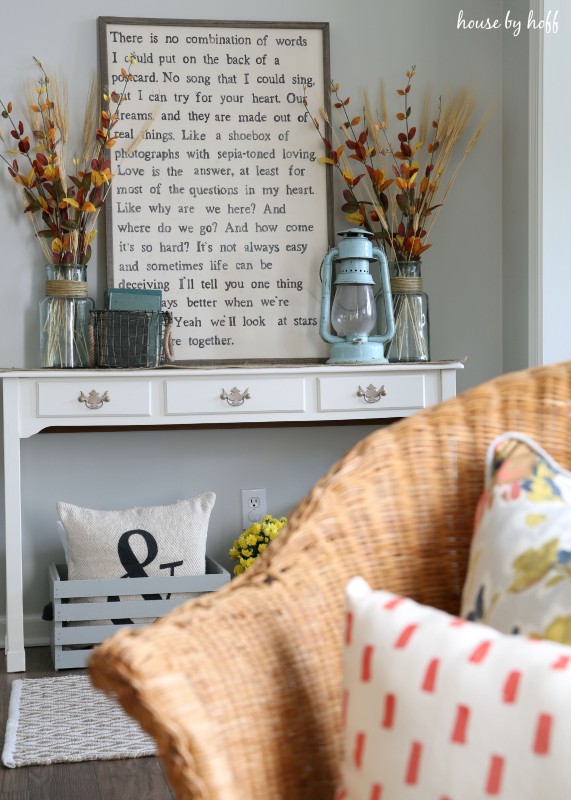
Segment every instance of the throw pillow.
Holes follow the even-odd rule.
[[[205,573],[206,541],[209,518],[215,499],[215,493],[208,492],[170,505],[150,507],[139,507],[109,511],[84,508],[63,502],[57,502],[57,510],[65,530],[67,542],[68,579],[75,580],[180,575],[197,575]],[[156,595],[146,595],[144,599],[161,599]],[[89,598],[91,602],[100,601],[107,598]],[[142,599],[134,595],[133,599]]]
[[[65,529],[61,520],[62,519],[57,519],[56,523],[56,527],[58,538],[62,546],[64,552],[65,560],[66,565],[68,558],[67,549],[67,539]]]
[[[477,508],[467,576],[463,591],[461,615],[472,621],[482,621],[505,633],[521,633],[571,644],[571,474],[560,466],[536,443],[522,434],[509,432],[501,436],[490,445],[486,464],[485,489]]]
[[[571,739],[571,716],[566,705],[571,704],[571,648],[558,643],[505,635],[487,626],[472,623],[385,591],[372,591],[362,577],[352,579],[346,589],[347,604],[343,656],[344,683],[342,709],[343,760],[337,800],[478,800],[493,798],[504,800],[567,800],[571,783],[571,761],[568,756],[568,744]]]

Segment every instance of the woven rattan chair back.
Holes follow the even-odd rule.
[[[571,363],[503,375],[436,407],[379,430],[360,442],[324,476],[290,516],[289,524],[263,556],[245,574],[215,594],[184,604],[150,627],[136,632],[123,630],[95,650],[89,667],[94,685],[116,694],[124,706],[156,740],[173,789],[181,800],[332,800],[340,757],[340,648],[345,584],[350,577],[361,573],[374,588],[382,587],[451,612],[458,612],[476,505],[482,489],[485,452],[493,437],[508,430],[523,431],[538,440],[562,465],[571,466]]]

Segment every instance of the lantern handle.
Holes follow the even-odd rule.
[[[332,266],[334,259],[338,257],[339,251],[337,247],[333,247],[327,253],[322,263],[322,296],[321,305],[320,334],[322,339],[331,344],[341,342],[345,342],[345,338],[330,333],[329,329],[331,306]]]
[[[372,254],[378,263],[381,289],[383,296],[386,324],[387,322],[387,331],[381,336],[377,335],[368,337],[370,341],[383,343],[393,338],[395,333],[394,311],[393,304],[392,295],[390,287],[390,279],[388,265],[388,261],[385,253],[380,248],[372,247]]]

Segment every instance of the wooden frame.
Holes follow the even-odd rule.
[[[117,91],[126,90],[111,167],[114,176],[106,206],[108,285],[126,288],[162,290],[163,310],[172,311],[175,361],[200,364],[295,363],[326,360],[327,346],[319,337],[320,262],[333,242],[331,172],[318,162],[322,145],[303,104],[305,85],[313,106],[327,105],[329,82],[329,32],[327,23],[235,22],[100,17],[98,23],[102,84]],[[133,81],[126,83],[120,72],[134,53]],[[137,145],[128,149],[152,115],[154,119]]]

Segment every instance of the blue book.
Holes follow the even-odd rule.
[[[125,288],[108,288],[105,291],[104,308],[111,310],[155,311],[160,311],[162,302],[162,290],[144,290]]]

